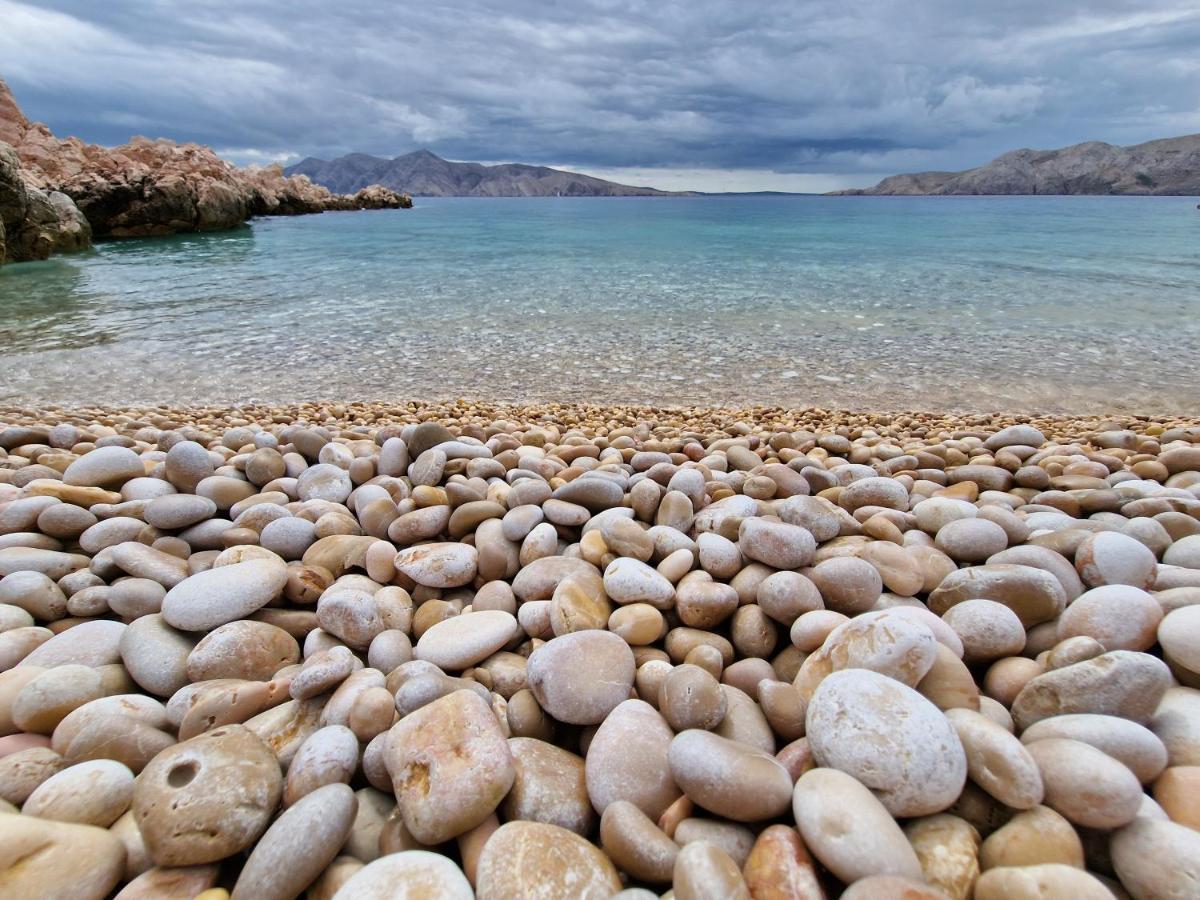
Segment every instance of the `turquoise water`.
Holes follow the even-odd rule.
[[[718,197],[687,199],[420,199],[415,209],[260,220],[234,232],[106,243],[85,254],[0,269],[0,399],[10,402],[85,403],[475,397],[506,400],[582,399],[655,403],[825,405],[869,408],[1196,411],[1200,394],[1200,212],[1188,198],[902,198]]]

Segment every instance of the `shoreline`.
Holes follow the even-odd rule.
[[[436,421],[455,426],[503,420],[516,424],[601,422],[626,424],[647,422],[684,431],[743,423],[770,429],[803,430],[825,426],[844,427],[955,428],[966,431],[996,430],[1015,424],[1029,424],[1046,432],[1050,437],[1124,428],[1163,430],[1174,428],[1200,428],[1200,413],[1163,415],[1121,412],[1069,414],[996,410],[963,412],[910,409],[855,409],[847,407],[785,406],[770,404],[725,405],[612,403],[579,401],[517,402],[456,398],[400,401],[368,400],[319,400],[288,402],[249,401],[244,403],[16,404],[0,402],[0,426],[42,424],[54,417],[65,423],[145,418],[195,423],[238,420],[260,424],[299,423],[384,426]]]

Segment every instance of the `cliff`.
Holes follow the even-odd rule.
[[[675,196],[679,194],[646,187],[629,186],[581,174],[544,167],[519,164],[485,165],[479,163],[446,161],[425,149],[391,159],[356,153],[328,161],[310,157],[284,170],[286,175],[305,175],[315,182],[335,191],[354,191],[368,184],[375,183],[416,196],[441,197],[452,196],[497,197],[565,196]]]
[[[1200,135],[1190,135],[1123,147],[1100,142],[1087,142],[1056,150],[1044,151],[1025,149],[1009,152],[983,166],[961,172],[931,172],[892,176],[869,189],[838,191],[844,195],[1032,195],[1038,194],[1141,195],[1200,195]]]
[[[411,207],[411,198],[377,185],[363,187],[350,196],[336,194],[302,176],[286,176],[280,166],[239,168],[217,156],[210,148],[196,144],[136,137],[126,144],[109,149],[73,138],[58,139],[44,124],[32,123],[22,114],[4,81],[0,78],[0,262],[47,258],[51,253],[86,248],[94,238],[142,236],[233,228],[255,215],[293,215],[327,211]]]

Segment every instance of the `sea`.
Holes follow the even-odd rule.
[[[413,209],[258,219],[234,231],[105,242],[84,253],[0,268],[0,400],[8,405],[193,404],[312,400],[482,399],[513,402],[588,401],[674,406],[820,406],[846,409],[1163,415],[1200,412],[1200,219],[1197,198],[1081,197],[844,197],[751,195],[660,198],[418,198]]]

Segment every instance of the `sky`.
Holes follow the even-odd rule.
[[[242,164],[361,152],[391,157],[424,147],[448,159],[544,164],[667,189],[820,191],[868,185],[899,171],[969,168],[1017,147],[1050,148],[1093,139],[1125,144],[1200,131],[1200,2],[1193,0],[1086,1],[1030,0],[461,0],[457,3],[302,0],[0,0],[0,71],[29,117],[92,142],[117,145],[135,134],[203,142]]]

